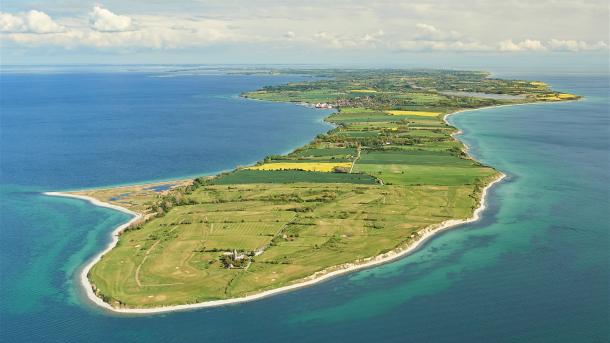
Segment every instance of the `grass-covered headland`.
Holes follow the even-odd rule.
[[[269,156],[257,164],[213,177],[196,178],[191,184],[170,185],[159,192],[154,188],[134,187],[78,192],[143,213],[146,219],[123,231],[116,246],[90,269],[88,277],[97,295],[115,307],[147,308],[245,296],[299,282],[315,273],[405,247],[418,239],[423,229],[450,219],[469,218],[478,204],[482,189],[499,174],[494,169],[469,158],[464,152],[464,146],[452,136],[457,130],[443,121],[445,115],[458,110],[530,102],[574,100],[579,96],[552,91],[544,82],[494,79],[481,72],[417,70],[281,70],[276,72],[306,74],[319,77],[310,81],[263,88],[243,95],[247,98],[335,107],[337,111],[326,119],[335,125],[334,129],[319,135],[308,144],[287,155]]]

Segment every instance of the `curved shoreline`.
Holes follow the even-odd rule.
[[[97,305],[110,310],[116,311],[116,309],[96,295],[93,290],[93,286],[89,281],[87,275],[94,265],[101,260],[102,256],[114,248],[118,242],[120,233],[127,228],[133,223],[144,217],[139,213],[134,212],[120,206],[101,201],[92,197],[59,192],[45,192],[42,194],[49,196],[72,198],[86,201],[96,206],[108,208],[128,214],[133,216],[130,220],[118,226],[110,233],[111,241],[83,267],[80,273],[80,282],[84,289],[88,299]]]
[[[105,302],[94,293],[93,287],[87,276],[92,267],[108,252],[116,246],[121,232],[130,225],[144,216],[140,214],[129,210],[123,207],[100,201],[92,197],[59,192],[45,192],[44,195],[74,198],[87,201],[94,205],[114,209],[134,216],[130,220],[114,229],[111,233],[112,240],[104,249],[93,257],[83,268],[80,274],[80,281],[85,290],[88,299],[97,305],[114,313],[129,314],[153,314],[213,307],[242,303],[257,300],[296,289],[313,285],[331,278],[359,270],[387,263],[408,255],[418,248],[436,234],[451,228],[480,220],[482,212],[486,209],[486,197],[490,189],[506,177],[504,173],[497,171],[500,175],[485,186],[481,193],[478,206],[470,217],[466,219],[452,219],[431,225],[419,231],[418,239],[403,247],[397,247],[386,253],[356,261],[335,266],[319,271],[292,284],[274,289],[263,291],[250,295],[236,298],[206,301],[199,303],[165,306],[153,308],[116,308]],[[447,118],[452,115],[459,113],[499,107],[532,104],[527,102],[526,104],[513,104],[490,106],[472,109],[465,109],[445,114],[443,120],[449,125]],[[460,135],[463,130],[457,130],[452,136]],[[465,148],[466,153],[468,153],[468,146],[462,142]]]
[[[152,308],[116,308],[105,302],[94,293],[92,285],[87,276],[92,267],[100,260],[102,256],[113,248],[118,242],[120,232],[142,217],[141,215],[119,206],[103,202],[91,197],[57,192],[45,192],[44,195],[74,198],[87,201],[97,206],[109,208],[135,215],[132,219],[113,230],[111,234],[112,240],[107,246],[84,266],[80,274],[80,280],[88,299],[97,305],[113,312],[127,314],[153,314],[213,307],[242,303],[257,300],[296,289],[313,285],[331,278],[359,270],[387,263],[407,255],[413,252],[436,234],[451,228],[480,220],[482,212],[486,209],[486,197],[490,189],[506,177],[503,172],[498,177],[488,184],[482,191],[479,205],[474,211],[472,217],[465,219],[450,219],[438,224],[434,224],[419,231],[419,238],[411,244],[404,247],[398,247],[389,252],[365,259],[361,262],[353,262],[331,267],[331,271],[325,270],[319,271],[303,279],[304,281],[242,297],[228,299],[214,300],[199,303],[167,306]]]

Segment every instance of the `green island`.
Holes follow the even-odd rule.
[[[335,127],[287,155],[271,155],[256,164],[212,177],[202,177],[191,180],[73,192],[69,194],[90,197],[140,213],[142,218],[121,231],[117,244],[86,272],[94,294],[115,308],[155,308],[242,297],[303,282],[342,268],[366,263],[376,256],[401,251],[421,239],[423,230],[438,227],[446,221],[470,218],[479,204],[485,187],[500,176],[499,172],[470,158],[465,151],[465,146],[453,137],[458,131],[444,121],[445,115],[458,111],[499,105],[576,100],[579,96],[551,90],[547,84],[535,81],[497,79],[484,72],[437,70],[293,70],[285,69],[264,72],[313,76],[311,80],[268,87],[241,95],[251,99],[294,103],[337,110],[325,119]]]

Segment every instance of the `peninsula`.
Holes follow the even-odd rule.
[[[472,159],[463,144],[453,137],[458,131],[445,121],[447,115],[460,111],[494,106],[574,100],[579,96],[551,90],[547,84],[536,81],[496,79],[484,72],[438,70],[300,70],[255,71],[258,72],[310,75],[312,80],[268,87],[241,95],[251,99],[294,103],[337,110],[325,119],[334,125],[333,129],[316,137],[308,144],[286,155],[270,155],[255,165],[242,167],[216,176],[152,184],[49,194],[78,197],[133,214],[133,220],[116,229],[112,244],[83,269],[82,280],[90,297],[100,305],[121,312],[155,312],[218,305],[254,299],[316,282],[341,273],[390,260],[408,252],[437,231],[477,218],[484,205],[484,195],[489,186],[503,177],[501,173]]]

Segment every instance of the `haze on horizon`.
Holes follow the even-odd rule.
[[[290,64],[294,63],[386,66],[391,65],[440,66],[444,67],[521,65],[530,67],[554,65],[584,70],[608,70],[608,44],[609,6],[607,0],[543,0],[537,1],[433,0],[398,1],[382,0],[294,1],[264,0],[250,1],[238,0],[174,1],[170,2],[137,0],[129,1],[107,0],[102,2],[67,0],[4,0],[0,9],[0,34],[1,64],[117,63],[122,64],[159,63],[239,63]]]

